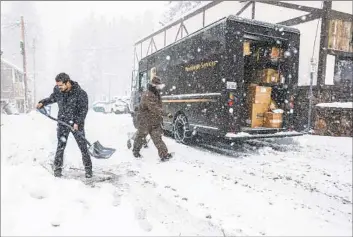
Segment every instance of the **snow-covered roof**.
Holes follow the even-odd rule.
[[[321,107],[339,108],[348,108],[352,109],[353,107],[353,102],[334,102],[330,103],[321,103],[316,105],[316,106]]]
[[[1,62],[2,62],[15,69],[22,73],[23,73],[23,70],[19,68],[19,67],[12,63],[2,58],[1,57]]]
[[[248,24],[257,25],[259,25],[265,27],[274,29],[280,26],[281,30],[284,31],[300,34],[300,31],[297,29],[293,27],[289,27],[284,25],[272,23],[251,19],[241,17],[234,15],[231,15],[227,16],[227,19],[234,21],[240,22],[244,22]]]

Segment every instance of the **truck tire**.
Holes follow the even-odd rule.
[[[190,128],[187,117],[182,113],[181,113],[177,115],[173,123],[173,134],[174,138],[177,142],[185,144],[189,144],[192,142],[193,138],[192,132],[190,129]]]

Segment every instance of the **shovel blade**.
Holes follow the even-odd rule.
[[[104,147],[99,143],[101,142],[97,141],[94,143],[97,149],[104,149]]]
[[[108,148],[103,146],[98,142],[100,141],[96,141],[88,148],[90,155],[98,159],[107,159],[109,158],[115,153],[116,149],[112,148]]]

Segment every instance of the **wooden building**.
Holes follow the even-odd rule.
[[[24,107],[25,98],[24,75],[22,70],[15,65],[2,58],[1,59],[1,103],[4,104],[11,103],[15,105],[20,113],[24,113],[25,108]]]

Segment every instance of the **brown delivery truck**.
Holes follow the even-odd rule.
[[[144,58],[139,61],[138,78],[132,78],[132,106],[137,107],[141,93],[147,88],[147,83],[155,73],[162,79],[166,86],[162,92],[162,101],[165,112],[173,114],[173,118],[164,117],[163,126],[165,130],[172,132],[177,141],[187,143],[197,134],[205,134],[228,140],[294,136],[303,135],[293,130],[293,119],[296,112],[294,96],[298,78],[300,32],[296,29],[284,26],[229,16],[218,21]]]

